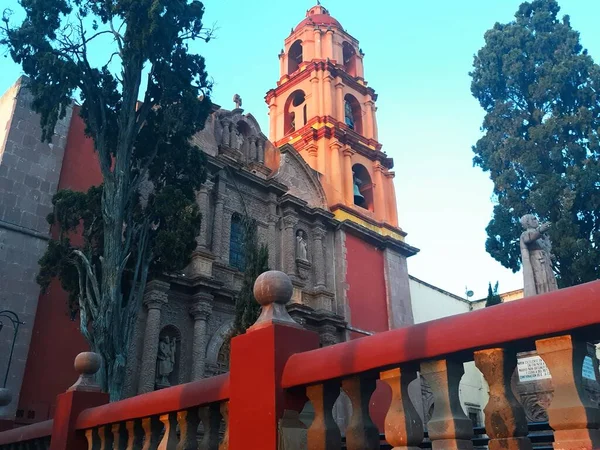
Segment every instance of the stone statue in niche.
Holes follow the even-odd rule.
[[[526,214],[519,220],[525,230],[520,237],[520,246],[522,259],[524,282],[524,296],[526,297],[550,292],[558,289],[556,279],[552,269],[551,241],[546,232],[550,227],[549,223],[540,225],[536,217],[531,214]]]
[[[296,246],[296,258],[304,261],[308,261],[306,235],[303,230],[298,230],[296,238],[297,241]]]
[[[167,387],[171,385],[169,379],[169,377],[174,370],[175,363],[176,343],[176,339],[168,336],[162,336],[159,341],[157,360],[157,379],[156,383],[158,387]]]

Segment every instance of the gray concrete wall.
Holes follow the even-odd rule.
[[[4,143],[0,140],[0,234],[0,310],[9,310],[15,312],[25,324],[21,326],[17,337],[6,387],[12,392],[13,402],[0,410],[0,419],[11,419],[15,415],[29,348],[39,294],[39,287],[36,282],[38,270],[38,261],[46,249],[50,229],[45,217],[52,211],[51,198],[57,190],[71,116],[71,112],[57,124],[56,133],[51,144],[41,142],[40,117],[29,108],[33,97],[24,87],[22,78],[9,90],[0,103],[0,119],[7,124]],[[12,338],[12,332],[9,320],[1,319],[5,325],[0,333],[0,377],[2,382],[7,368]],[[12,117],[6,112],[13,107]]]
[[[406,257],[388,248],[384,252],[384,268],[387,296],[388,322],[389,329],[394,329],[413,324],[415,323],[413,313]]]

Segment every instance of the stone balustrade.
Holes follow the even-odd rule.
[[[289,317],[285,305],[292,296],[292,283],[283,272],[266,272],[256,281],[254,293],[263,310],[256,324],[245,333],[231,340],[231,373],[133,397],[110,405],[107,396],[99,392],[90,378],[100,364],[90,353],[80,358],[76,367],[81,374],[79,382],[58,397],[55,420],[0,433],[0,449],[125,449],[298,450],[369,450],[387,448],[415,450],[429,444],[435,450],[474,448],[473,429],[459,402],[459,385],[465,361],[474,361],[489,386],[489,401],[484,410],[488,449],[533,449],[523,408],[514,396],[510,381],[517,365],[517,353],[535,349],[544,360],[552,376],[555,394],[548,409],[549,425],[553,431],[554,449],[600,449],[600,411],[583,389],[582,372],[587,342],[597,342],[600,329],[600,281],[482,310],[406,327],[319,349],[319,335],[303,329]],[[420,374],[430,385],[435,401],[432,415],[425,425],[409,394],[409,386]],[[378,430],[370,414],[378,383],[387,385],[391,394],[387,402],[376,401],[387,410],[383,430]],[[340,430],[333,416],[333,407],[342,391],[348,397],[352,412],[345,430]],[[307,429],[298,417],[306,403],[311,401],[315,416]]]

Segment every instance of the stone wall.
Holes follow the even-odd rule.
[[[57,124],[55,136],[50,144],[41,142],[40,117],[29,108],[33,97],[23,86],[25,79],[20,79],[2,100],[0,117],[4,120],[8,115],[6,109],[13,109],[11,118],[6,121],[5,143],[1,148],[0,177],[0,308],[14,311],[24,323],[21,327],[17,338],[7,385],[13,395],[12,404],[0,409],[0,418],[9,419],[14,418],[26,363],[39,294],[39,287],[36,282],[38,270],[38,261],[46,249],[49,229],[46,217],[52,210],[51,199],[57,189],[71,115],[71,111]],[[9,353],[3,349],[9,349],[12,339],[10,323],[3,319],[4,327],[0,334],[0,373],[3,379],[7,367]]]

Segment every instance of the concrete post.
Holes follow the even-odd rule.
[[[257,279],[254,289],[254,294],[257,300],[262,306],[262,311],[257,323],[244,334],[232,339],[231,346],[229,421],[229,449],[246,449],[276,450],[281,437],[285,436],[286,430],[283,420],[287,411],[293,411],[296,415],[302,408],[306,400],[303,395],[296,396],[281,389],[281,379],[285,365],[289,357],[295,353],[317,349],[319,345],[318,334],[303,329],[290,318],[285,308],[285,304],[290,301],[293,290],[290,280],[284,273],[271,271],[262,275]]]

